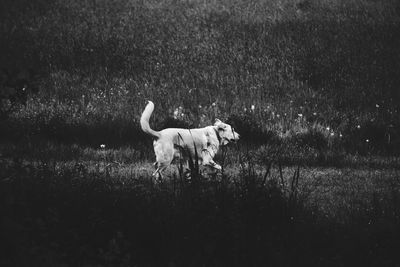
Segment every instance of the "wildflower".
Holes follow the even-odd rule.
[[[368,139],[364,140],[368,143],[371,141]]]
[[[330,131],[330,127],[326,127],[326,130],[329,131]]]
[[[215,101],[214,103],[213,101],[212,106],[215,107],[216,105]]]
[[[301,114],[298,114],[298,117],[301,117],[299,118],[303,117],[303,114],[299,113]]]
[[[247,110],[246,106],[244,109],[244,112],[248,111]]]
[[[339,136],[341,139],[343,137],[342,133],[340,133]]]
[[[199,105],[198,108],[201,109],[202,107],[203,106]]]
[[[174,119],[177,119],[179,114],[179,108],[176,108],[173,114],[174,115]]]
[[[330,136],[334,136],[334,132],[332,132],[331,131]]]
[[[379,104],[376,104],[375,107],[378,108],[380,107]]]
[[[362,127],[359,125],[356,126],[358,130],[359,129]]]
[[[100,147],[101,149],[105,149],[106,145],[105,144],[101,144]]]
[[[276,114],[276,117],[279,118],[280,118],[280,114]]]
[[[316,116],[317,114],[318,113],[314,112],[313,115]]]
[[[251,105],[251,110],[254,111],[255,109],[255,105],[253,105],[255,104]]]

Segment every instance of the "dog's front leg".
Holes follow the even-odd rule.
[[[209,164],[209,165],[215,169],[220,171],[221,169],[222,171],[222,167],[218,164],[212,160],[211,160]]]
[[[213,160],[211,152],[207,149],[205,149],[202,151],[203,163],[201,163],[205,166],[209,166],[217,170],[222,170],[222,167]]]

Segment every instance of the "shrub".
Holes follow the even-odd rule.
[[[272,139],[276,138],[276,133],[261,128],[260,124],[252,114],[246,113],[242,115],[233,114],[228,118],[227,123],[233,126],[235,130],[241,135],[241,142],[245,142],[258,144],[265,143],[272,140]]]

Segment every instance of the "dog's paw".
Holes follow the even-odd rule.
[[[222,170],[222,168],[219,164],[215,164],[213,167],[218,170],[220,170],[218,171]]]

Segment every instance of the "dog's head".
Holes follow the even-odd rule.
[[[218,119],[215,120],[214,126],[221,141],[220,140],[221,145],[226,145],[231,142],[236,142],[239,140],[240,136],[229,124],[224,123]]]

